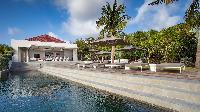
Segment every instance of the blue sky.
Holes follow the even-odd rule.
[[[83,38],[91,36],[98,36],[99,31],[96,26],[95,22],[100,16],[101,11],[101,7],[107,2],[113,2],[113,0],[2,0],[0,4],[0,43],[10,44],[10,39],[23,39],[44,34],[48,34],[59,38],[66,41],[73,41],[78,38]],[[147,5],[151,0],[119,0],[120,3],[125,3],[126,7],[126,12],[131,18],[124,32],[129,33],[134,32],[140,30],[145,30],[154,29],[158,30],[183,22],[184,13],[187,8],[192,0],[180,0],[174,4],[169,6],[161,5],[152,7]]]

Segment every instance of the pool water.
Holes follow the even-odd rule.
[[[30,72],[15,73],[7,75],[2,75],[0,81],[0,111],[3,112],[156,112],[167,111],[161,108],[129,99],[116,95],[111,94],[109,93],[85,86],[66,80],[65,80],[38,72],[34,71],[28,71]]]

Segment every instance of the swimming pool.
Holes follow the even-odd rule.
[[[168,111],[168,110],[147,104],[123,97],[105,92],[76,83],[66,80],[51,76],[35,71],[31,71],[27,72],[14,73],[2,76],[0,82],[0,110],[3,112],[13,112],[11,111],[20,112],[77,112],[146,112],[153,111],[151,112],[159,111],[157,112],[164,111]]]

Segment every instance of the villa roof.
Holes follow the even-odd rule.
[[[65,42],[57,38],[50,36],[46,34],[44,35],[42,35],[30,38],[24,40],[33,41],[47,42],[51,42],[60,43],[65,43]]]

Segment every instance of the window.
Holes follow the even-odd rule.
[[[40,54],[34,54],[34,58],[40,58]]]

